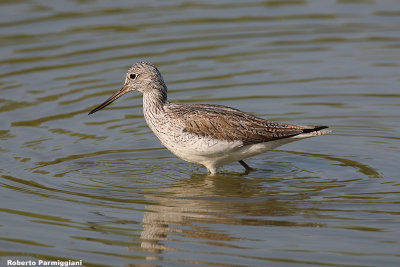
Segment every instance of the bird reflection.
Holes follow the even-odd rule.
[[[200,175],[194,175],[189,179],[180,181],[155,193],[149,193],[144,196],[156,204],[147,206],[142,222],[143,230],[140,237],[141,241],[141,248],[151,253],[161,253],[166,250],[173,250],[166,244],[175,236],[179,236],[200,239],[204,242],[216,245],[226,245],[225,241],[230,241],[239,238],[228,232],[222,232],[213,228],[210,224],[244,225],[307,226],[303,223],[292,222],[281,220],[266,220],[265,216],[285,216],[292,215],[297,212],[292,200],[305,198],[304,194],[288,197],[279,196],[280,189],[273,183],[266,183],[266,179],[250,179],[237,175],[220,175],[216,176]],[[264,187],[268,184],[268,188]]]

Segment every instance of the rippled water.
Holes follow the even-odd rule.
[[[85,266],[131,266],[142,264],[153,266],[199,265],[276,266],[322,265],[333,266],[398,266],[400,262],[400,187],[398,165],[400,161],[400,2],[387,0],[283,1],[70,1],[0,1],[0,263],[6,267],[7,260],[82,260]],[[333,129],[333,134],[297,142],[251,159],[246,162],[257,170],[246,175],[239,164],[227,165],[220,176],[208,177],[205,169],[179,160],[163,147],[149,129],[142,116],[141,95],[133,93],[90,117],[86,114],[121,86],[127,67],[140,60],[155,62],[169,85],[169,100],[188,103],[216,103],[231,106],[265,118],[297,124],[327,124]]]

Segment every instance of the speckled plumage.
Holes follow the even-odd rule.
[[[144,116],[148,125],[164,145],[177,156],[187,161],[205,166],[211,174],[215,174],[220,166],[233,162],[238,161],[248,170],[248,165],[244,163],[243,159],[271,150],[278,146],[294,141],[305,138],[329,133],[326,126],[299,126],[278,122],[274,122],[260,118],[226,106],[203,104],[186,104],[170,103],[167,99],[167,88],[161,74],[153,64],[145,62],[139,62],[132,66],[128,71],[123,87],[103,103],[88,114],[91,114],[105,107],[124,94],[130,91],[139,91],[143,93],[143,106]]]

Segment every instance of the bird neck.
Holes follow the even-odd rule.
[[[143,105],[144,113],[147,114],[157,114],[164,111],[164,104],[168,103],[167,96],[167,90],[165,86],[160,86],[162,87],[152,90],[151,90],[144,92],[143,97]]]

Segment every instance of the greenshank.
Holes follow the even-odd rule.
[[[88,113],[90,115],[104,108],[126,93],[132,91],[140,91],[143,95],[143,111],[145,119],[148,125],[164,146],[178,157],[189,162],[205,166],[210,174],[216,174],[219,167],[234,162],[239,162],[248,172],[252,169],[245,163],[243,159],[263,153],[285,144],[302,139],[330,133],[327,126],[301,126],[267,120],[248,114],[236,109],[220,105],[204,104],[190,104],[170,103],[167,98],[167,87],[160,72],[153,64],[146,62],[138,62],[129,69],[126,75],[124,85],[103,103]]]

